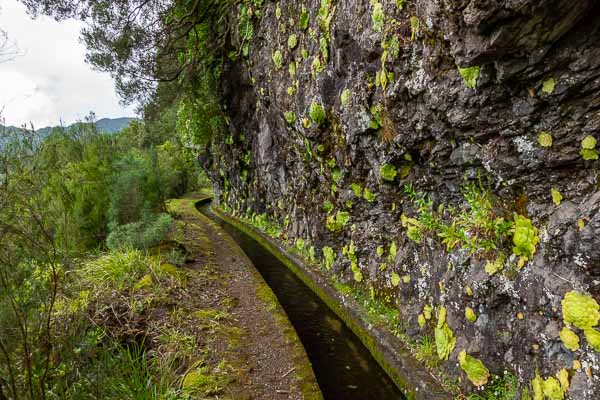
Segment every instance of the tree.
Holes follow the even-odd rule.
[[[192,78],[204,67],[212,65],[220,59],[229,26],[227,18],[231,0],[124,0],[116,2],[111,0],[21,0],[27,7],[31,15],[36,16],[42,14],[51,16],[58,20],[76,18],[85,21],[87,25],[81,35],[88,50],[87,61],[96,68],[110,73],[115,80],[117,90],[125,104],[135,102],[142,104],[155,92],[157,82],[173,82],[184,83]]]
[[[6,31],[0,28],[0,63],[2,63],[10,60],[16,56],[18,52],[18,50],[15,42],[10,40],[8,35]]]

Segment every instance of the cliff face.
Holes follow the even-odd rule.
[[[231,35],[236,57],[226,63],[223,79],[223,96],[231,134],[216,138],[211,152],[200,157],[210,171],[220,202],[238,213],[261,215],[280,225],[288,240],[303,239],[321,260],[324,246],[333,249],[336,258],[329,273],[396,306],[405,323],[402,329],[413,338],[434,334],[437,312],[445,306],[446,322],[457,342],[441,368],[470,385],[456,362],[461,349],[481,360],[494,373],[513,372],[525,388],[538,370],[544,379],[566,368],[571,382],[570,396],[574,399],[594,399],[600,396],[600,353],[591,348],[578,322],[570,325],[580,340],[580,350],[568,350],[558,336],[565,325],[561,302],[568,291],[587,293],[600,302],[600,194],[595,139],[600,139],[600,4],[590,0],[443,1],[439,0],[371,2],[363,0],[283,1],[276,3],[246,3],[238,8],[239,29]],[[464,314],[468,306],[477,318],[471,323]],[[594,317],[594,306],[584,312]]]

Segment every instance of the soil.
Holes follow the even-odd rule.
[[[191,193],[184,198],[170,201],[169,210],[176,218],[175,231],[172,235],[174,240],[185,247],[186,255],[185,266],[187,279],[185,288],[178,293],[178,302],[185,304],[185,310],[195,310],[193,315],[206,317],[205,325],[197,331],[204,348],[204,361],[216,370],[224,360],[227,365],[227,381],[218,398],[225,396],[234,399],[303,399],[322,398],[307,357],[294,330],[273,294],[247,257],[226,232],[196,210],[195,204],[203,195]]]

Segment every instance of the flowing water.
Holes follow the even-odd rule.
[[[198,210],[217,223],[230,234],[251,260],[275,294],[296,330],[312,364],[316,377],[325,399],[332,400],[372,399],[377,400],[405,399],[399,390],[371,355],[358,338],[328,306],[289,269],[261,245],[249,236],[216,217],[210,209],[210,203],[198,204]]]

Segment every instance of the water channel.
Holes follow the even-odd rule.
[[[312,364],[316,377],[325,399],[330,400],[348,400],[359,399],[388,400],[405,399],[400,391],[363,345],[359,339],[327,305],[290,270],[265,248],[248,235],[216,217],[210,208],[210,202],[197,203],[198,210],[213,220],[229,233],[252,261],[267,283],[271,287],[295,328]]]

